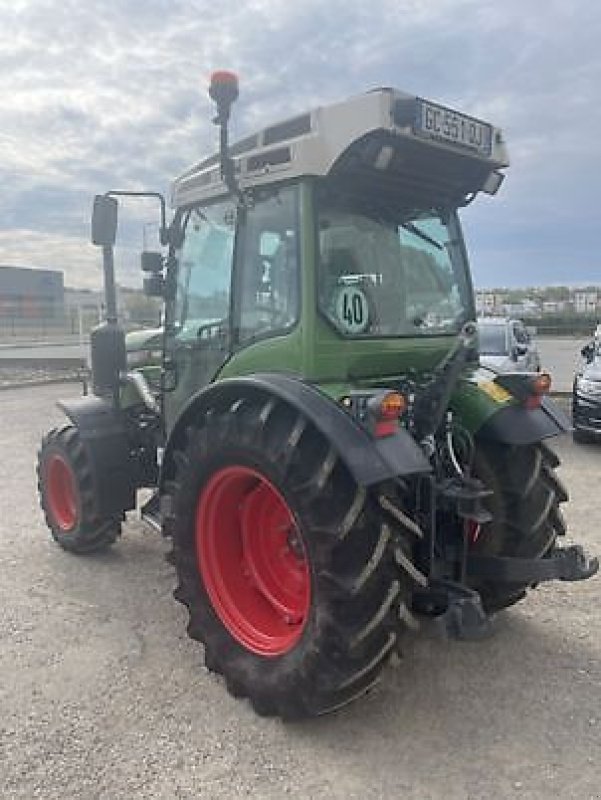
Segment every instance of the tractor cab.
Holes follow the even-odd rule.
[[[496,192],[508,161],[501,132],[487,123],[393,89],[380,89],[273,124],[232,146],[225,156],[229,169],[227,181],[220,154],[206,158],[175,181],[172,192],[178,247],[174,278],[175,294],[168,305],[167,347],[181,377],[180,386],[167,399],[168,416],[175,418],[192,389],[215,379],[265,368],[292,372],[335,392],[339,385],[399,376],[409,370],[432,368],[449,351],[466,321],[475,318],[469,267],[457,211],[481,191]]]

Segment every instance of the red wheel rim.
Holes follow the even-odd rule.
[[[304,544],[295,518],[283,497],[273,484],[255,470],[240,466],[230,466],[217,471],[204,487],[198,503],[196,517],[196,543],[198,564],[204,585],[217,615],[233,637],[253,653],[266,656],[278,656],[290,651],[300,639],[309,614],[311,581]]]
[[[67,460],[58,454],[53,454],[48,460],[46,470],[47,496],[51,514],[59,528],[66,533],[75,527],[77,517],[77,497],[74,474]]]

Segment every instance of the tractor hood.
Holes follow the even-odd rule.
[[[126,334],[126,350],[128,353],[135,352],[142,350],[148,350],[162,348],[163,327],[155,328],[143,329],[132,331]]]

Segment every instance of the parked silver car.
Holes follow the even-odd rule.
[[[574,430],[573,435],[575,441],[580,442],[595,440],[601,441],[601,326],[597,326],[594,339],[582,348],[583,362],[574,379],[572,399],[572,417]]]
[[[540,357],[535,344],[530,333],[522,321],[503,317],[486,317],[478,319],[479,350],[481,364],[500,372],[517,371],[537,372],[541,368]]]

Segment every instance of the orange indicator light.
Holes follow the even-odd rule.
[[[404,396],[397,392],[388,392],[382,399],[379,404],[379,409],[376,411],[378,418],[388,420],[396,419],[403,414],[407,407],[407,403]]]
[[[236,73],[230,71],[224,70],[217,70],[219,71],[214,71],[211,75],[210,81],[211,85],[218,84],[233,84],[238,85],[238,77]]]

